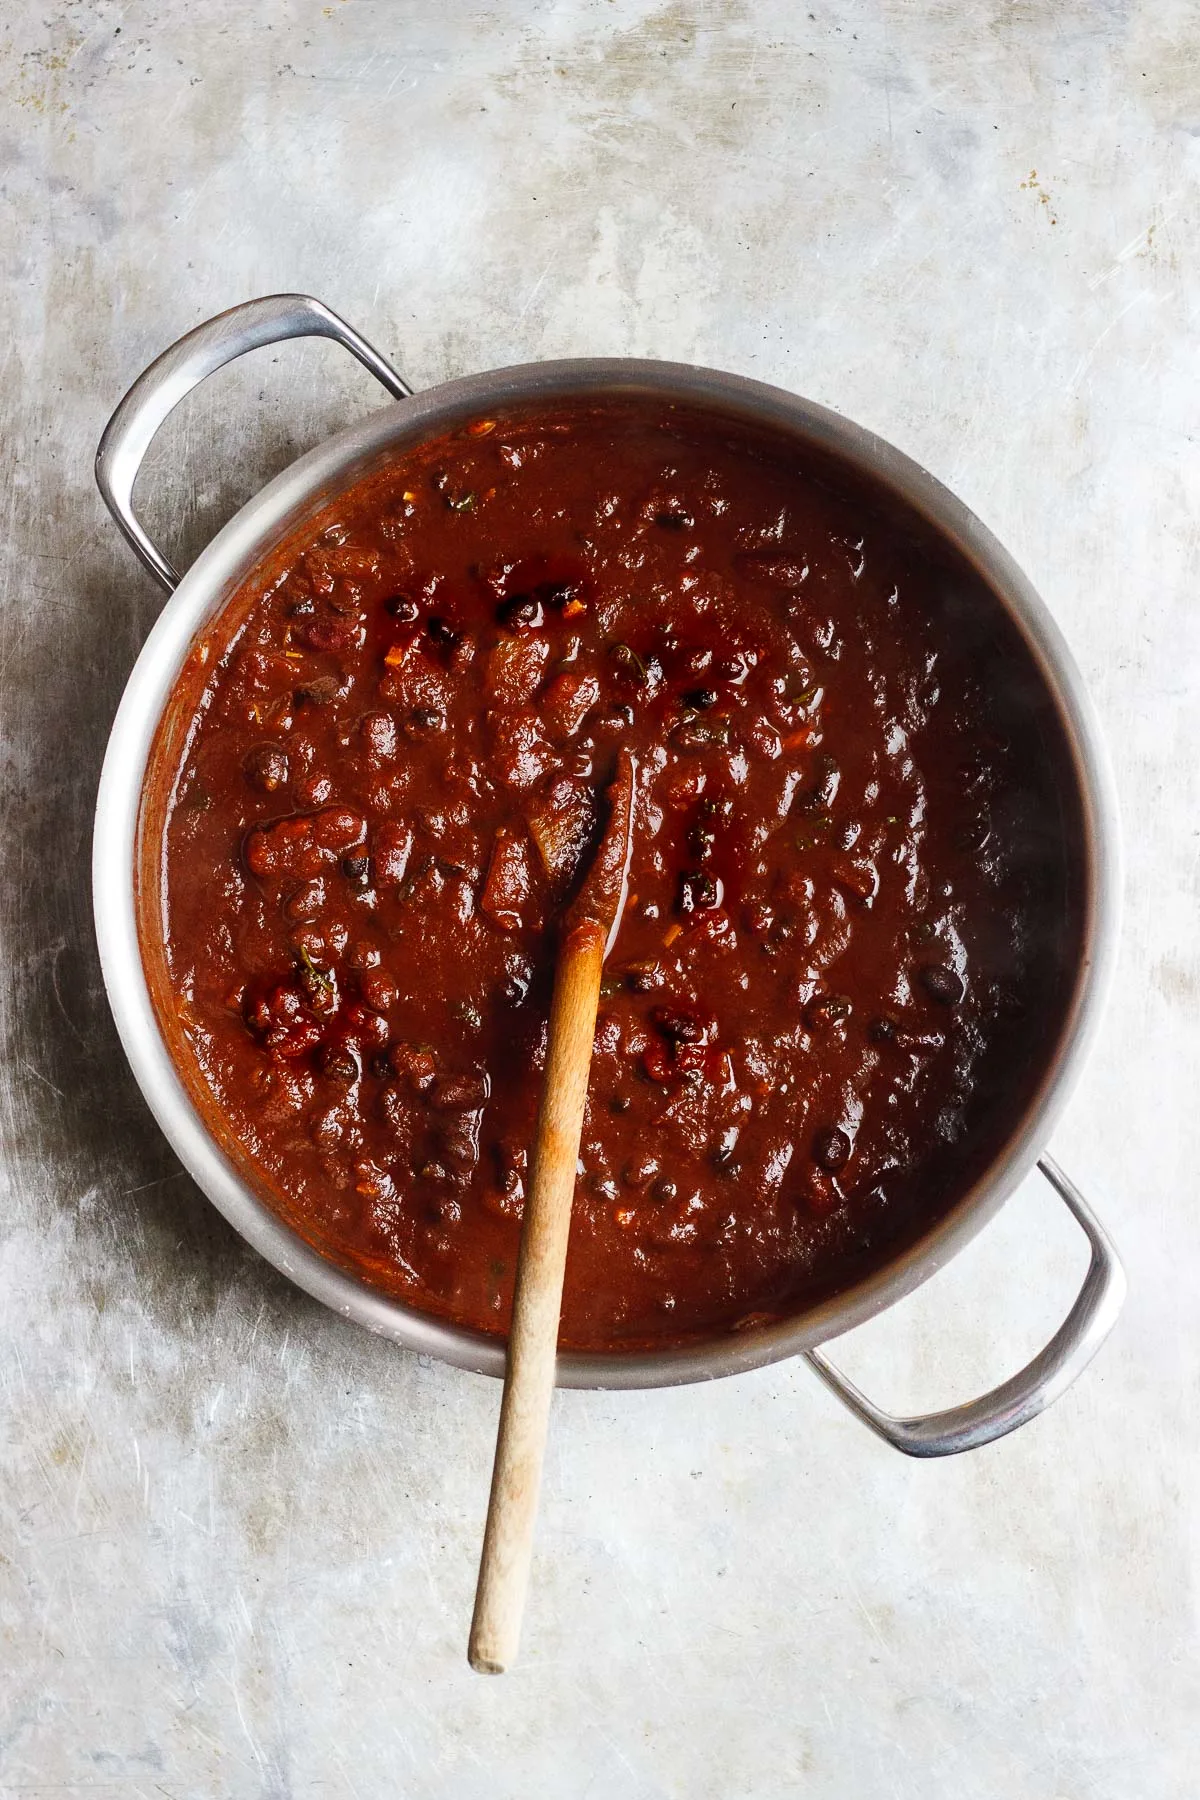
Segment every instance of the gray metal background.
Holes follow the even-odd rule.
[[[1191,1800],[1200,1699],[1195,1170],[1200,1159],[1196,880],[1199,857],[1196,361],[1188,309],[1200,272],[1200,92],[1192,5],[918,8],[897,4],[651,6],[631,0],[491,5],[39,6],[16,0],[3,39],[6,526],[0,546],[4,844],[0,997],[0,1794],[554,1797],[867,1800]],[[1096,1199],[1127,1259],[1132,1295],[1114,1338],[1076,1388],[1022,1434],[951,1465],[909,1465],[878,1444],[792,1365],[669,1394],[560,1395],[524,1661],[502,1684],[471,1677],[463,1656],[497,1396],[493,1383],[419,1361],[336,1321],[246,1251],[176,1169],[125,1072],[99,985],[88,913],[87,840],[99,761],[115,702],[159,600],[104,520],[89,477],[97,431],[131,376],[183,329],[249,292],[315,290],[357,324],[420,385],[493,364],[571,353],[680,356],[775,380],[873,425],[958,490],[1023,563],[1067,632],[1106,727],[1122,792],[1129,865],[1124,959],[1106,1030],[1054,1147]],[[845,1348],[846,1366],[889,1405],[941,1405],[1005,1373],[1044,1339],[1081,1274],[1082,1243],[1034,1185],[946,1274]],[[269,473],[377,400],[370,381],[329,347],[289,346],[215,380],[163,434],[146,486],[155,535],[186,555]]]

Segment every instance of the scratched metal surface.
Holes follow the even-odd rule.
[[[170,4],[9,0],[2,37],[5,525],[0,543],[3,803],[0,1119],[0,1795],[315,1797],[810,1800],[1184,1800],[1200,1748],[1197,1240],[1200,765],[1195,296],[1200,289],[1200,79],[1195,6],[1171,0],[910,6],[899,0],[732,0],[689,7],[625,0]],[[1130,849],[1123,965],[1104,1034],[1056,1146],[1124,1247],[1133,1289],[1122,1326],[1076,1390],[1018,1437],[948,1466],[910,1466],[871,1439],[795,1366],[698,1391],[560,1398],[523,1661],[502,1683],[470,1676],[463,1658],[498,1392],[491,1384],[406,1357],[327,1316],[241,1247],[173,1164],[124,1068],[99,984],[87,905],[90,808],[108,723],[157,599],[100,514],[89,463],[105,414],[134,373],[181,330],[240,297],[307,288],[347,314],[421,386],[476,367],[575,351],[694,358],[783,382],[870,423],[955,486],[1009,544],[1048,596],[1090,680],[1115,755]],[[1081,1273],[1082,1246],[1044,1193],[1026,1189],[953,1270],[844,1348],[845,1363],[890,1403],[945,1403],[1008,1371],[1052,1329]],[[374,401],[368,381],[329,348],[288,347],[218,379],[165,432],[146,486],[163,537],[193,549],[266,474]]]

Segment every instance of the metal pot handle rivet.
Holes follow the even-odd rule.
[[[180,575],[147,535],[133,510],[133,489],[141,463],[158,429],[177,404],[204,379],[248,351],[297,337],[317,336],[332,339],[357,358],[397,400],[411,397],[413,390],[381,355],[342,319],[316,299],[300,294],[279,294],[251,300],[212,318],[176,342],[138,377],[115,410],[101,438],[96,457],[96,479],[104,501],[136,555],[169,593],[177,586]]]
[[[1076,1218],[1091,1245],[1091,1264],[1072,1310],[1048,1344],[1019,1372],[983,1396],[961,1406],[925,1416],[898,1418],[881,1411],[817,1349],[803,1353],[818,1375],[851,1411],[890,1445],[908,1455],[921,1458],[945,1456],[977,1448],[1022,1426],[1052,1404],[1073,1382],[1092,1359],[1115,1323],[1126,1293],[1126,1275],[1111,1240],[1075,1185],[1048,1156],[1037,1165]]]

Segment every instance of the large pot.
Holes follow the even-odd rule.
[[[276,544],[337,492],[419,441],[509,402],[600,393],[644,394],[694,402],[730,417],[764,423],[852,469],[926,521],[971,564],[1019,629],[1045,684],[1069,750],[1084,832],[1078,874],[1084,918],[1079,955],[1044,1076],[1011,1136],[983,1174],[917,1242],[856,1286],[782,1322],[684,1347],[624,1354],[563,1354],[557,1380],[566,1386],[643,1387],[715,1378],[802,1353],[838,1396],[887,1441],[912,1455],[939,1455],[974,1447],[1019,1426],[1053,1401],[1082,1370],[1114,1324],[1126,1285],[1113,1245],[1081,1195],[1043,1151],[1094,1034],[1114,956],[1117,925],[1117,822],[1111,779],[1079,673],[1046,607],[1002,547],[960,501],[911,460],[863,428],[790,393],[731,374],[666,362],[598,359],[537,363],[472,375],[419,395],[346,323],[311,298],[284,294],[248,302],[202,325],[175,344],[136,381],[106,427],[96,459],[100,492],[133,548],[170,596],[133,669],[113,726],[99,789],[94,840],[94,906],[99,948],[109,999],[129,1061],[151,1109],[182,1162],[230,1223],[276,1267],[335,1311],[412,1348],[479,1372],[503,1373],[504,1345],[385,1297],[321,1258],[254,1194],[208,1131],[177,1072],[155,1016],[140,956],[136,909],[142,786],[154,733],[193,640]],[[816,1348],[914,1290],[981,1229],[1035,1163],[1077,1219],[1092,1247],[1089,1271],[1071,1312],[1046,1348],[1019,1374],[971,1404],[923,1418],[897,1419],[880,1412]],[[252,348],[307,334],[334,338],[374,373],[396,400],[298,460],[243,507],[181,578],[153,545],[133,513],[132,488],[143,454],[166,415],[202,378]]]

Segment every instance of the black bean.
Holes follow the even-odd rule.
[[[694,517],[684,510],[672,508],[657,512],[654,516],[654,523],[659,527],[672,530],[692,529],[695,522]]]
[[[289,778],[289,762],[285,751],[278,745],[262,744],[251,750],[244,759],[243,768],[248,780],[263,792],[273,793],[286,784]]]
[[[544,624],[545,616],[543,605],[539,599],[529,594],[521,594],[506,600],[497,610],[498,621],[510,630],[523,630],[540,628]]]
[[[354,1055],[347,1047],[331,1044],[323,1047],[318,1056],[318,1065],[322,1073],[328,1077],[341,1081],[354,1081],[359,1073],[359,1066]]]
[[[352,886],[363,889],[370,885],[371,873],[371,865],[369,856],[362,854],[352,854],[342,858],[341,871]]]
[[[437,615],[428,619],[426,626],[427,631],[434,641],[446,649],[453,649],[461,642],[460,634],[451,628],[446,620]]]
[[[388,598],[384,603],[386,609],[400,624],[415,624],[420,616],[418,604],[402,592]]]
[[[657,962],[644,962],[630,965],[625,972],[625,979],[628,986],[633,992],[648,993],[662,988],[666,982],[665,972]]]
[[[703,687],[689,691],[683,695],[683,704],[687,707],[694,710],[707,710],[718,704],[719,694],[715,689]]]
[[[804,811],[826,810],[834,803],[840,783],[840,770],[832,757],[823,754],[817,761],[814,780],[797,798],[796,804]]]
[[[826,1127],[817,1132],[813,1140],[812,1151],[813,1160],[823,1169],[831,1173],[841,1169],[849,1159],[851,1152],[850,1139],[844,1131],[836,1127]]]
[[[884,1015],[874,1019],[869,1028],[869,1036],[872,1042],[879,1044],[890,1044],[896,1041],[898,1033],[897,1021],[889,1016]]]
[[[410,738],[423,738],[438,734],[446,728],[446,714],[438,708],[415,708],[408,716],[405,727],[406,733]]]
[[[965,985],[960,975],[952,968],[944,964],[933,964],[922,967],[919,972],[919,978],[927,994],[938,1004],[950,1006],[959,1003],[965,995]]]
[[[716,908],[720,903],[721,894],[719,884],[705,872],[690,872],[683,875],[681,879],[678,903],[679,909],[686,914]]]
[[[677,1184],[668,1178],[662,1177],[654,1182],[651,1190],[651,1196],[654,1200],[664,1203],[676,1200],[678,1191]]]
[[[655,1026],[663,1036],[676,1043],[694,1044],[704,1042],[706,1035],[703,1025],[692,1015],[662,1006],[652,1008],[651,1018]]]
[[[713,672],[720,678],[739,686],[744,681],[752,665],[744,652],[736,652],[717,662]]]

